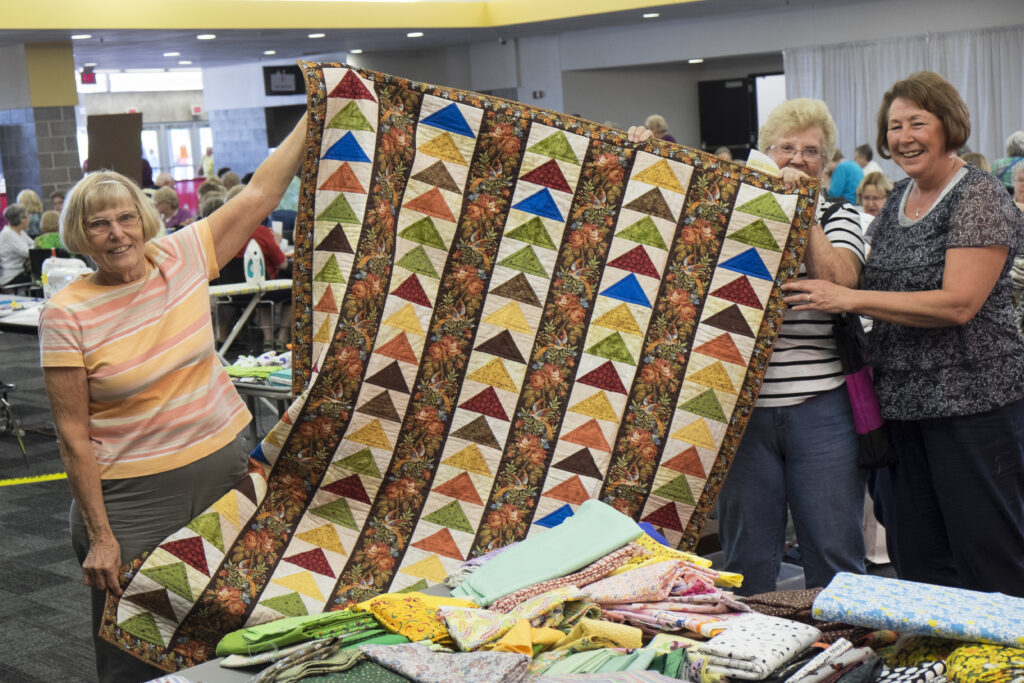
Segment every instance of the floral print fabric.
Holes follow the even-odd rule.
[[[486,681],[490,683],[518,683],[525,679],[530,661],[529,657],[520,654],[501,652],[484,652],[464,653],[434,652],[420,645],[411,644],[392,646],[365,646],[360,649],[372,660],[390,670],[420,683],[465,683],[469,681]]]
[[[948,679],[957,683],[1018,683],[1024,679],[1024,650],[1020,649],[989,645],[970,645],[960,647],[950,654],[946,661]]]

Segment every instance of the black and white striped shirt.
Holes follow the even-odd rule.
[[[768,367],[757,403],[758,407],[780,407],[799,404],[808,399],[843,385],[844,378],[834,342],[832,315],[816,311],[795,311],[788,308]],[[826,220],[822,227],[830,242],[837,247],[848,249],[856,254],[863,265],[865,258],[865,247],[859,211],[846,202]],[[819,200],[817,215],[819,222],[829,204]],[[805,266],[801,264],[797,280],[807,278]]]

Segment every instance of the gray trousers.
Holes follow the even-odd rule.
[[[131,478],[102,481],[103,499],[112,531],[120,546],[122,563],[129,561],[147,550],[152,550],[168,536],[186,525],[232,488],[245,476],[247,469],[247,455],[239,439],[207,456],[186,466],[158,474]],[[92,589],[90,593],[93,636],[98,678],[102,682],[126,683],[149,680],[165,674],[97,636],[105,600],[105,591]],[[77,504],[72,502],[70,513],[71,542],[79,563],[83,563],[89,551],[89,538]]]

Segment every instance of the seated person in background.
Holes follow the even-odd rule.
[[[1012,178],[1012,171],[1015,165],[1024,160],[1024,131],[1016,131],[1006,139],[1006,157],[994,160],[991,164],[992,173],[997,179],[1001,180],[1008,191],[1012,192],[1013,185]],[[1016,201],[1021,201],[1022,197],[1016,197]]]
[[[47,249],[58,249],[63,248],[63,244],[60,238],[59,231],[59,212],[51,210],[43,213],[41,219],[41,234],[34,239],[34,248]]]
[[[232,168],[224,166],[217,170],[216,175],[218,179],[222,178],[224,174],[231,171],[231,169]]]
[[[194,217],[187,208],[179,206],[179,199],[175,190],[170,187],[161,187],[153,194],[153,200],[157,210],[161,217],[166,228],[178,228],[190,224]]]
[[[24,206],[17,202],[10,205],[5,209],[4,216],[8,225],[0,231],[0,285],[30,282],[29,261],[29,251],[34,245],[33,241],[27,234],[29,223],[28,212]]]
[[[865,232],[866,239],[870,242],[869,226],[882,209],[894,185],[882,172],[873,172],[865,175],[857,190],[857,203],[862,215],[862,227]]]
[[[17,194],[16,203],[21,204],[28,213],[29,219],[28,231],[27,233],[29,237],[34,237],[40,234],[40,221],[44,208],[41,200],[39,196],[34,190],[28,189],[24,189]]]
[[[212,177],[205,181],[196,188],[197,199],[200,204],[207,195],[213,193],[223,193],[227,191],[218,177]]]
[[[854,156],[854,160],[861,168],[865,176],[873,172],[881,173],[883,172],[878,163],[873,161],[873,151],[870,145],[863,144],[855,148]]]
[[[733,161],[733,156],[729,147],[721,146],[714,151],[714,155],[720,159],[727,161]]]
[[[859,165],[853,161],[844,159],[842,153],[837,150],[833,159],[837,164],[832,172],[827,194],[828,198],[834,200],[842,199],[852,204],[856,202],[856,190],[864,175]]]
[[[667,122],[663,116],[659,114],[652,114],[645,120],[645,127],[650,130],[655,138],[664,140],[670,142],[677,142],[675,138],[668,132]]]
[[[1012,178],[1014,193],[1014,201],[1017,207],[1024,212],[1024,160],[1013,166]]]
[[[54,210],[59,213],[62,210],[66,193],[64,190],[55,190],[50,195],[50,199]]]
[[[221,180],[226,190],[229,190],[239,184],[240,180],[238,174],[232,171],[228,171],[221,176]]]
[[[974,166],[988,173],[992,173],[992,168],[985,156],[983,154],[976,152],[968,152],[961,155],[961,159],[965,162]]]
[[[162,187],[168,187],[173,188],[175,183],[173,176],[169,173],[165,172],[160,172],[155,179],[154,184],[157,188]]]

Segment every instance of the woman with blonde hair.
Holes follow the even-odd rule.
[[[666,120],[661,114],[650,114],[645,121],[645,127],[650,130],[655,138],[664,140],[670,142],[678,142],[669,132]]]
[[[50,210],[43,213],[40,221],[41,234],[35,238],[34,244],[35,248],[46,249],[59,249],[63,248],[59,233],[59,212],[54,210]]]
[[[41,216],[44,210],[41,199],[35,191],[30,189],[24,189],[17,194],[16,202],[24,207],[28,213],[29,219],[29,226],[27,232],[28,236],[34,238],[40,234],[40,226]]]

